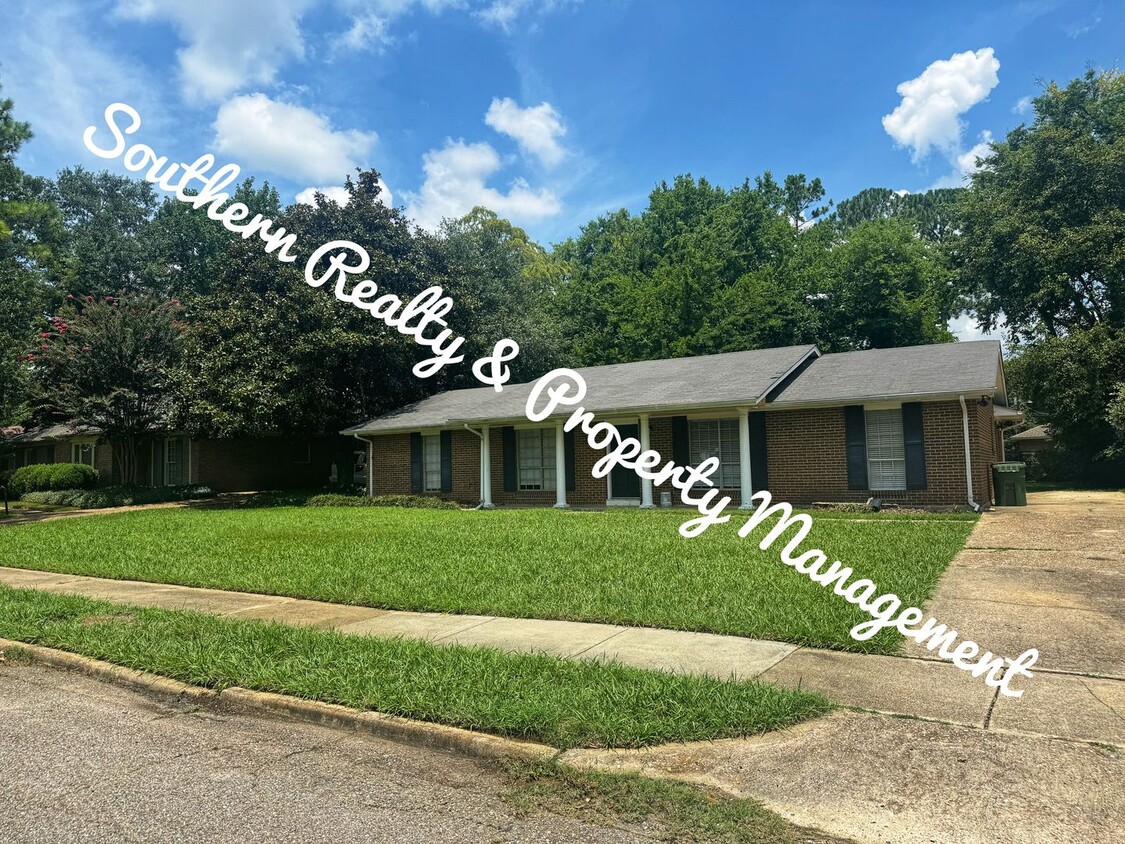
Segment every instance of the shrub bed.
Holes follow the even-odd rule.
[[[135,486],[117,486],[98,489],[72,489],[29,492],[22,496],[22,500],[30,503],[69,506],[84,509],[94,509],[171,502],[215,497],[215,493],[210,487],[199,485],[150,488]]]
[[[306,502],[307,506],[321,507],[330,506],[398,507],[430,509],[459,509],[459,505],[455,502],[443,500],[439,498],[413,495],[389,495],[365,497],[337,494],[320,494],[312,497]]]
[[[12,473],[8,483],[10,497],[18,497],[31,492],[59,490],[89,490],[95,487],[99,478],[97,470],[88,465],[73,463],[58,463],[56,464],[35,464],[19,468]]]

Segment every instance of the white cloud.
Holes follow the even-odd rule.
[[[558,142],[559,137],[565,134],[566,130],[557,111],[546,101],[535,107],[522,108],[511,98],[494,98],[485,117],[485,123],[497,131],[516,140],[521,150],[536,156],[544,165],[556,166],[565,156],[565,151]]]
[[[376,133],[353,130],[333,130],[326,117],[305,108],[276,101],[260,93],[232,98],[220,108],[214,126],[216,132],[215,141],[219,151],[241,159],[248,165],[296,180],[319,183],[341,178],[365,162],[377,139]]]
[[[334,51],[353,51],[370,50],[381,51],[393,44],[395,39],[391,33],[391,28],[395,21],[420,7],[431,14],[438,15],[448,9],[461,7],[464,0],[338,0],[339,5],[352,17],[349,28],[337,37],[333,47]]]
[[[1007,352],[1007,345],[1005,341],[1006,322],[1003,313],[999,315],[995,329],[989,331],[983,328],[976,319],[967,313],[962,313],[948,321],[948,328],[958,340],[964,342],[982,340],[999,340],[1003,349]]]
[[[487,185],[487,180],[502,168],[500,156],[492,146],[486,143],[467,144],[463,141],[448,140],[441,150],[431,150],[423,156],[424,182],[418,192],[407,196],[407,213],[423,228],[435,230],[442,219],[461,217],[477,205],[486,206],[500,215],[517,222],[538,220],[555,215],[561,210],[561,203],[554,193],[544,188],[534,190],[522,179],[514,180],[505,194]]]
[[[969,176],[979,168],[978,159],[986,159],[992,156],[993,152],[990,146],[992,139],[991,132],[987,131],[981,133],[980,140],[977,144],[957,157],[957,166],[963,176]]]
[[[340,205],[347,205],[350,200],[350,195],[345,187],[338,185],[319,187],[308,187],[296,194],[296,202],[311,205],[315,205],[315,194],[319,192]],[[388,207],[393,207],[393,196],[383,180],[379,178],[378,185],[382,189],[377,200]]]
[[[525,11],[531,10],[543,16],[563,6],[573,6],[579,4],[583,0],[540,0],[536,4],[529,0],[492,0],[487,5],[473,13],[476,18],[486,24],[494,26],[509,34],[513,31],[515,24]]]
[[[279,67],[287,61],[303,58],[305,51],[299,24],[302,13],[312,5],[312,0],[256,0],[252,3],[229,0],[119,0],[116,11],[124,17],[144,21],[166,21],[172,25],[187,45],[178,52],[183,88],[189,99],[219,99],[247,85],[264,85],[272,82]]]
[[[1025,115],[1032,111],[1032,96],[1025,96],[1020,98],[1012,108],[1013,113]]]
[[[935,148],[949,156],[959,150],[963,128],[960,116],[986,98],[999,81],[997,73],[1000,66],[991,47],[952,55],[951,59],[935,61],[926,68],[920,76],[902,83],[896,89],[903,99],[892,113],[881,118],[885,131],[900,145],[911,148],[913,159],[919,162]]]

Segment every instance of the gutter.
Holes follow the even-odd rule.
[[[981,505],[974,500],[970,447],[970,438],[968,413],[964,395],[960,394],[959,400],[962,411],[964,454],[967,489],[967,502],[974,512],[981,512]]]
[[[483,444],[484,438],[482,433],[472,428],[467,422],[463,424],[464,429],[477,436]],[[480,503],[472,509],[477,510],[485,509],[485,503],[482,490]],[[482,484],[483,482],[484,467],[482,456],[481,461],[481,470]]]

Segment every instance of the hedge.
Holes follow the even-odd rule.
[[[26,502],[76,507],[83,509],[92,509],[172,502],[196,499],[212,498],[217,494],[209,487],[198,485],[149,488],[136,486],[117,486],[91,490],[75,489],[31,492],[23,495],[22,500]]]
[[[459,505],[453,502],[434,497],[410,495],[386,495],[370,497],[363,497],[335,494],[321,494],[310,498],[307,502],[307,506],[367,506],[401,507],[431,509],[459,509]]]
[[[55,464],[35,464],[15,469],[8,482],[9,493],[10,497],[22,497],[25,493],[54,490],[92,490],[97,484],[99,476],[97,470],[88,465],[73,463],[57,463]]]

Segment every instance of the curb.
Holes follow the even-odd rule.
[[[211,708],[241,714],[279,716],[336,729],[351,730],[401,744],[453,752],[487,761],[524,760],[545,760],[557,757],[563,751],[546,745],[370,711],[356,710],[345,706],[274,693],[231,687],[218,691],[68,652],[7,639],[0,639],[0,650],[19,650],[29,655],[34,662],[77,672],[140,692],[192,702]]]
[[[68,652],[8,639],[0,639],[0,650],[19,650],[31,656],[33,661],[53,667],[74,671],[141,692],[190,701],[203,705],[214,705],[220,694],[211,689],[192,685],[159,675],[132,669]]]

